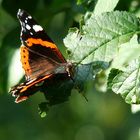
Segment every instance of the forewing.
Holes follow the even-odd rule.
[[[66,61],[61,53],[57,47],[54,43],[48,36],[40,25],[38,25],[36,21],[27,13],[23,10],[19,9],[17,16],[21,24],[21,36],[20,36],[22,44],[21,51],[21,60],[23,67],[24,68],[27,80],[29,80],[33,79],[37,77],[43,76],[44,73],[49,74],[63,63],[66,63]]]

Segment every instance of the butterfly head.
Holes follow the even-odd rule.
[[[74,68],[75,70],[73,63],[69,62],[67,62],[66,67],[66,72],[67,72],[69,77],[72,79],[73,79],[74,75],[74,70],[75,72]]]

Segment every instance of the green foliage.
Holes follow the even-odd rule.
[[[112,84],[111,88],[115,93],[120,94],[121,94],[123,98],[124,98],[127,103],[135,104],[139,104],[140,102],[140,85],[139,87],[140,83],[140,72],[139,74],[140,64],[139,65],[140,60],[139,57],[138,59],[136,59],[129,63],[129,64],[124,71],[122,71],[118,73],[114,73],[114,69],[113,71],[111,71],[109,79],[111,84]],[[113,78],[112,76],[113,74]]]
[[[77,29],[70,30],[68,35],[67,36],[64,40],[64,42],[69,51],[70,55],[70,59],[74,62],[80,64],[87,64],[92,63],[98,61],[104,63],[106,63],[112,61],[113,64],[113,58],[117,58],[118,52],[122,44],[129,42],[132,37],[136,34],[140,34],[140,22],[138,18],[134,15],[127,12],[123,12],[115,11],[116,12],[111,12],[100,14],[102,15],[97,16],[93,14],[85,23],[80,31]],[[115,77],[115,81],[111,81],[112,75],[116,74],[116,70],[115,73],[111,73],[111,78],[110,76],[108,80],[109,85],[112,85],[112,90],[116,93],[120,93],[120,94],[127,99],[125,99],[127,103],[139,103],[139,95],[139,90],[134,90],[133,93],[129,93],[132,88],[132,86],[128,85],[127,83],[130,82],[132,85],[132,81],[126,81],[126,83],[123,80],[124,80],[134,71],[127,71],[127,76],[120,82],[120,72],[118,77]],[[139,75],[135,75],[135,77],[131,78],[135,81],[137,81],[137,77],[139,80]],[[125,46],[125,52],[130,46],[130,44],[127,43]],[[137,93],[138,95],[138,96],[135,96],[135,102],[133,98]],[[135,84],[133,84],[133,87],[137,88]],[[134,70],[136,69],[134,65],[133,64]],[[137,65],[137,70],[139,70],[139,68]],[[131,44],[131,49],[132,49],[132,42]],[[122,84],[125,84],[123,88]],[[119,88],[121,86],[121,91]],[[89,72],[92,73],[92,70]],[[122,74],[123,78],[124,74]],[[117,84],[119,81],[119,85]],[[96,68],[93,69],[96,70]]]
[[[112,60],[116,54],[120,45],[130,40],[131,37],[135,34],[140,32],[139,21],[133,14],[130,14],[126,12],[121,12],[117,11],[115,12],[105,13],[101,15],[97,16],[93,14],[86,22],[83,26],[81,31],[77,30],[70,31],[70,32],[64,40],[64,42],[66,46],[71,53],[71,60],[77,63],[80,63],[85,64],[90,63],[94,61],[103,61],[108,62]]]
[[[119,1],[120,0],[112,0],[114,1],[110,0],[106,1],[107,0],[98,0],[98,1],[94,10],[94,14],[97,15],[99,15],[104,12],[108,12],[113,11]]]
[[[134,104],[139,104],[139,83],[139,57],[140,45],[138,44],[137,37],[134,36],[133,39],[129,40],[131,41],[122,45],[124,46],[121,46],[121,53],[119,54],[123,54],[123,57],[126,57],[121,61],[120,62],[120,66],[116,68],[119,68],[119,70],[117,69],[113,69],[111,70],[109,75],[108,82],[109,88],[111,88],[115,93],[120,94],[124,98],[127,103]],[[121,60],[121,59],[120,55],[117,60]],[[125,51],[129,48],[129,52]]]

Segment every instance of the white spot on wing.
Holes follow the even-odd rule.
[[[39,25],[33,25],[33,30],[34,28],[35,32],[42,31],[44,29]]]
[[[29,30],[32,28],[27,24],[26,25],[26,29]]]
[[[28,19],[31,19],[33,17],[29,16],[28,15]]]

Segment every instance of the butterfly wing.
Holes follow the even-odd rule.
[[[54,43],[48,36],[40,25],[38,25],[36,21],[26,12],[23,10],[19,9],[17,16],[20,22],[21,26],[21,36],[20,36],[22,44],[21,49],[21,60],[23,68],[25,71],[26,79],[28,80],[32,80],[36,78],[51,74],[52,73],[58,68],[62,66],[62,65],[66,63],[66,61],[65,59],[57,47]]]
[[[66,67],[67,63],[65,59],[57,47],[54,43],[48,36],[40,25],[38,25],[36,21],[27,13],[23,10],[19,9],[17,16],[20,22],[21,26],[21,33],[20,37],[22,44],[20,48],[22,66],[25,72],[26,80],[25,82],[15,86],[11,88],[10,92],[13,96],[17,97],[16,98],[15,102],[20,102],[27,99],[30,95],[34,94],[35,92],[39,90],[39,86],[38,85],[46,80],[48,80],[53,77],[54,74],[61,73],[67,73]]]
[[[39,86],[42,81],[43,83],[46,78],[48,80],[53,77],[53,75],[47,75],[41,78],[35,79],[28,81],[25,82],[15,86],[10,89],[10,92],[14,98],[15,96],[16,98],[15,102],[17,103],[21,102],[25,100],[30,96],[32,95],[40,89],[40,86]]]

